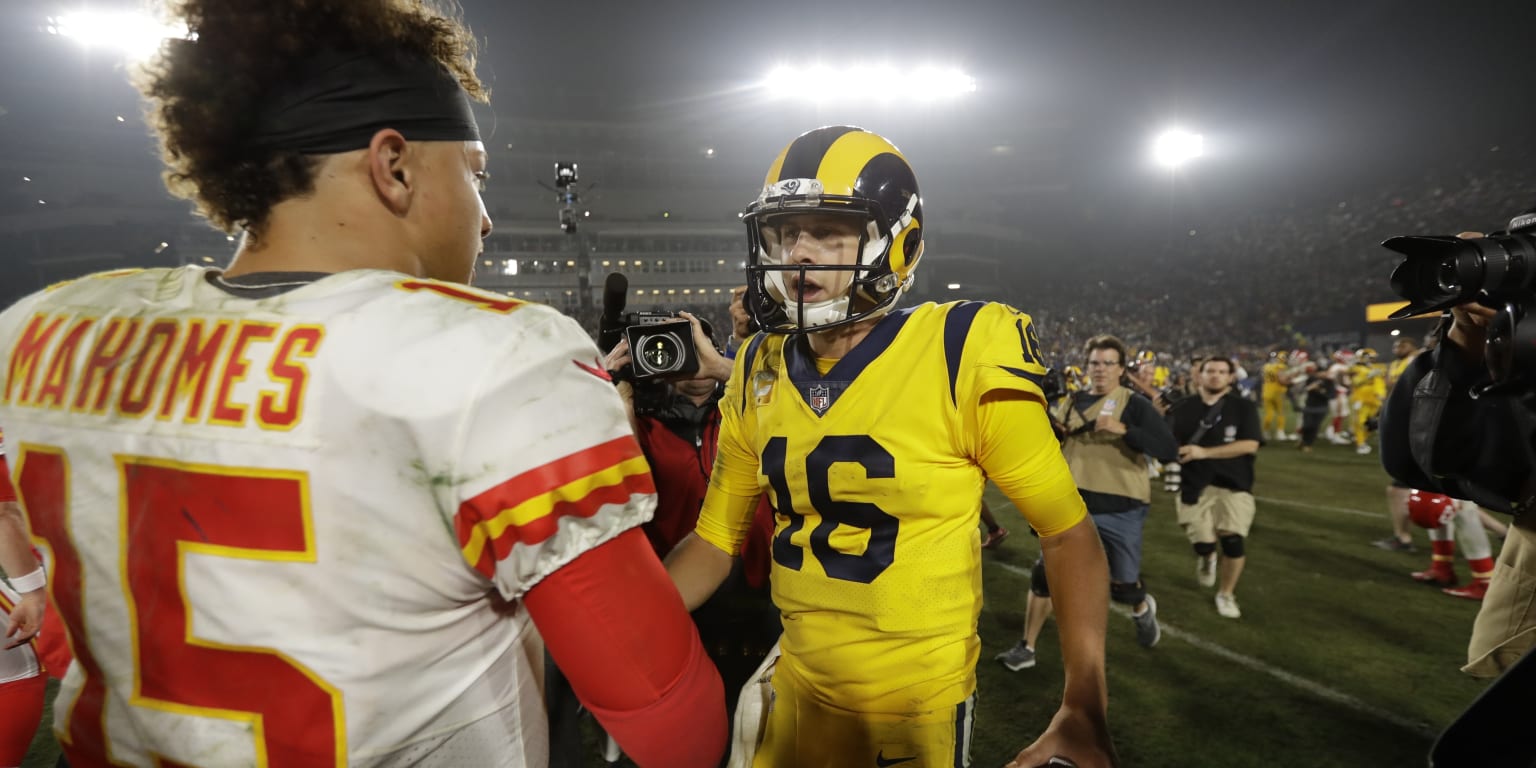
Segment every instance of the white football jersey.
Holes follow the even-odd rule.
[[[542,646],[518,598],[557,568],[651,516],[655,496],[647,468],[594,344],[576,322],[547,307],[455,285],[373,270],[343,272],[261,299],[222,289],[208,269],[183,268],[100,274],[29,296],[0,315],[0,411],[13,478],[39,546],[48,549],[54,598],[71,634],[75,658],[55,703],[55,728],[74,765],[178,763],[203,766],[545,765],[548,739],[541,698]]]

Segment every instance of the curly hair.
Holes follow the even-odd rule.
[[[149,102],[147,119],[159,138],[167,169],[162,176],[171,194],[193,201],[199,212],[225,233],[244,230],[259,237],[275,204],[311,193],[320,159],[291,151],[254,148],[250,139],[254,117],[269,92],[284,81],[308,52],[327,47],[433,58],[452,73],[472,99],[485,103],[489,92],[474,73],[476,43],[454,13],[434,7],[431,0],[169,0],[172,14],[187,21],[189,38],[169,41],[138,75],[136,84]]]

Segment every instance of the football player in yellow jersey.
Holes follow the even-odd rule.
[[[1273,435],[1276,440],[1288,439],[1286,428],[1286,412],[1287,394],[1292,381],[1289,371],[1289,362],[1285,351],[1271,352],[1271,359],[1262,368],[1262,430],[1266,436]]]
[[[695,533],[668,556],[668,568],[689,606],[700,605],[726,576],[751,520],[753,500],[766,491],[776,510],[771,589],[785,626],[755,767],[967,766],[975,695],[981,580],[977,515],[984,481],[991,480],[1008,496],[1040,535],[1051,583],[1067,585],[1055,598],[1067,682],[1063,704],[1037,741],[1015,758],[1019,766],[1041,765],[1057,754],[1085,767],[1115,764],[1107,723],[1104,648],[1108,575],[1104,552],[1049,425],[1041,390],[1040,344],[1028,316],[1000,303],[961,302],[893,311],[922,253],[922,209],[915,176],[902,154],[885,139],[859,128],[819,128],[796,139],[773,162],[761,194],[745,213],[749,242],[749,309],[764,330],[741,348],[723,401],[718,459]]]
[[[1357,453],[1366,454],[1371,451],[1367,441],[1369,430],[1368,425],[1372,425],[1386,396],[1385,369],[1376,363],[1377,354],[1374,349],[1367,347],[1357,350],[1354,362],[1350,370],[1350,394],[1354,441]]]

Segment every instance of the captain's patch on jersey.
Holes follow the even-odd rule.
[[[757,405],[761,406],[770,403],[772,399],[772,395],[776,378],[773,372],[765,370],[757,372],[753,381],[753,394]]]

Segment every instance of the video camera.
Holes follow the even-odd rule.
[[[1067,395],[1066,376],[1062,369],[1053,367],[1048,369],[1041,383],[1042,392],[1047,403],[1052,403],[1056,400]]]
[[[629,345],[632,363],[619,373],[621,377],[634,382],[642,382],[662,378],[682,378],[697,372],[700,364],[690,322],[677,313],[669,311],[643,311],[622,315],[623,335]],[[712,331],[707,320],[700,318],[706,334],[712,336]]]
[[[698,372],[700,364],[690,322],[674,311],[656,311],[624,312],[627,300],[628,280],[621,272],[608,274],[605,282],[597,342],[600,350],[606,354],[616,346],[620,339],[628,340],[632,362],[616,373],[620,380],[641,383],[667,378],[682,378]],[[700,322],[707,337],[713,338],[713,329],[709,321],[701,317]]]
[[[1406,257],[1391,274],[1391,285],[1396,292],[1410,303],[1390,316],[1395,319],[1444,310],[1473,300],[1498,312],[1488,329],[1485,354],[1488,369],[1494,384],[1505,384],[1520,378],[1522,374],[1536,374],[1536,328],[1520,322],[1536,305],[1536,209],[1514,217],[1506,230],[1483,237],[1464,239],[1453,236],[1397,236],[1384,241],[1381,245]]]

